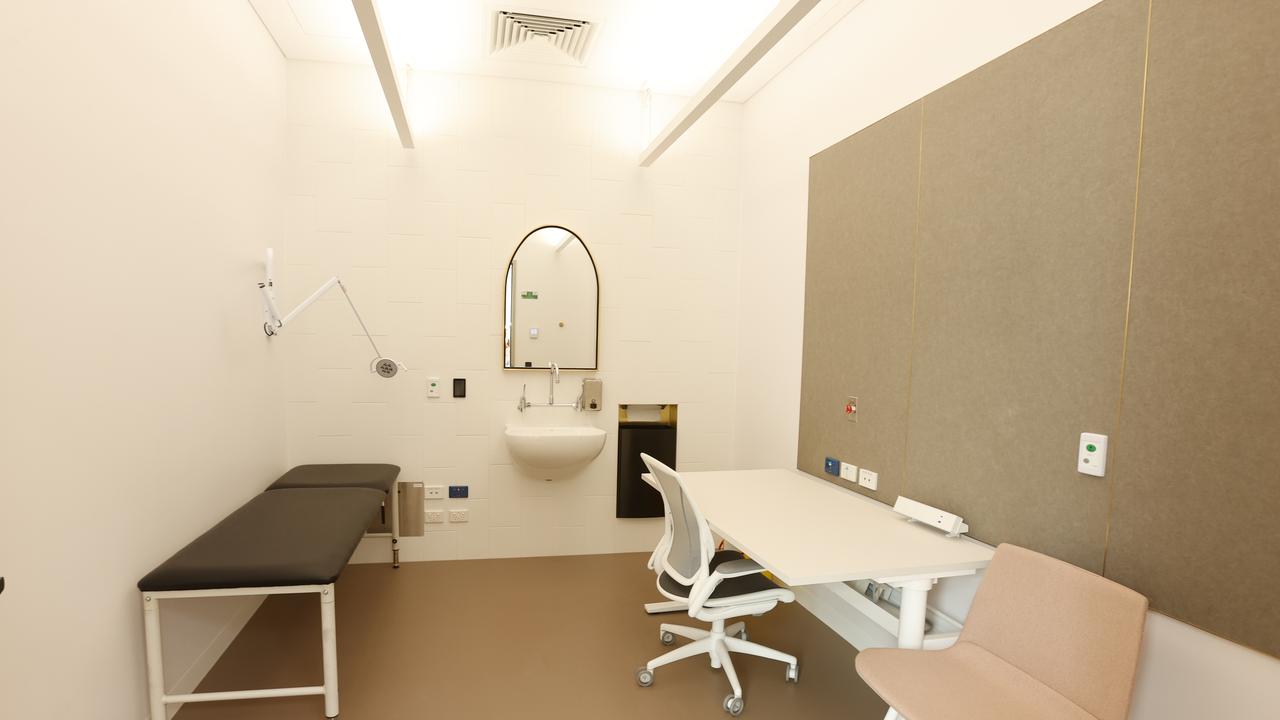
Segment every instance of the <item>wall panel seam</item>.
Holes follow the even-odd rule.
[[[918,301],[918,274],[923,182],[923,154],[925,107],[926,101],[924,97],[920,101],[920,112],[918,142],[917,185],[912,260],[913,266],[912,285],[912,305],[908,349],[906,394],[905,403],[903,456],[901,490],[899,495],[905,496],[909,479],[908,463],[910,443],[910,425],[913,369],[916,337],[916,325]]]
[[[1135,179],[1131,229],[1131,238],[1119,377],[1119,385],[1112,434],[1118,436],[1123,407],[1132,303],[1133,281],[1136,252],[1136,243],[1141,184],[1141,176],[1151,37],[1151,23],[1154,0],[1148,0],[1147,19],[1144,43],[1143,70],[1137,143]],[[1114,519],[1117,479],[1117,465],[1114,452],[1111,461],[1111,471],[1108,481],[1108,500],[1101,575],[1106,576],[1109,555],[1112,523]]]

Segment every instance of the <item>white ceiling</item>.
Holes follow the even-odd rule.
[[[778,0],[531,0],[532,5],[484,0],[379,0],[377,4],[394,62],[420,70],[487,75],[584,84],[691,96],[770,12]],[[370,59],[350,0],[249,0],[287,59],[369,64]],[[539,55],[508,50],[494,57],[488,53],[493,12],[508,10],[588,20],[597,26],[584,66],[536,61]],[[724,98],[731,101],[745,101],[861,0],[824,0]]]

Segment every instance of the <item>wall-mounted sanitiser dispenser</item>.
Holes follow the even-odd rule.
[[[588,378],[583,380],[581,402],[580,406],[582,410],[588,410],[597,411],[601,410],[603,406],[602,399],[602,380],[595,378]]]
[[[423,536],[425,531],[424,517],[425,505],[425,487],[423,482],[397,482],[400,529],[401,537],[412,536]]]

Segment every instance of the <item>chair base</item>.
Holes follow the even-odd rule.
[[[647,614],[659,614],[675,612],[687,612],[688,608],[687,602],[667,601],[646,603],[644,607]]]
[[[709,630],[664,623],[659,627],[662,637],[669,633],[692,641],[650,661],[643,667],[651,673],[657,668],[688,658],[704,654],[709,655],[711,667],[724,670],[732,689],[732,694],[726,701],[743,698],[742,688],[733,665],[731,653],[747,654],[787,663],[787,681],[798,680],[798,662],[797,657],[745,640],[745,623],[738,622],[726,627],[724,619],[714,620]],[[741,712],[740,702],[737,711]]]

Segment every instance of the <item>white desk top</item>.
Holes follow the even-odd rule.
[[[949,538],[937,530],[907,520],[886,505],[795,470],[767,469],[763,470],[680,472],[688,493],[714,530],[788,585],[796,586],[867,579],[942,577],[972,573],[988,565],[994,550],[968,538]]]

